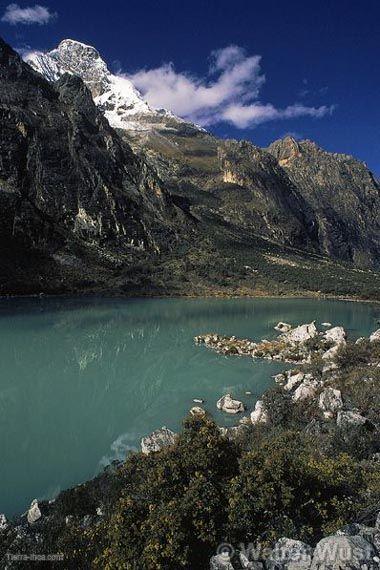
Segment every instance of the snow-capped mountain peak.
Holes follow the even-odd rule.
[[[25,58],[26,62],[43,75],[48,81],[55,81],[65,73],[70,73],[81,77],[90,90],[97,106],[103,111],[112,127],[129,130],[147,130],[147,118],[155,119],[164,116],[162,110],[158,111],[153,110],[144,100],[139,92],[128,78],[111,73],[98,51],[93,47],[71,39],[65,39],[54,49],[49,52],[31,52]]]

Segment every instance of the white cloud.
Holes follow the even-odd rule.
[[[18,4],[12,3],[7,6],[1,20],[12,25],[23,24],[27,25],[34,24],[44,25],[48,23],[58,15],[58,14],[50,12],[48,8],[40,5],[36,5],[32,7],[21,8]]]
[[[184,118],[205,126],[223,122],[228,122],[239,128],[250,128],[267,121],[277,119],[289,119],[302,116],[321,117],[332,112],[333,107],[310,107],[296,103],[281,110],[268,103],[264,104],[258,100],[261,88],[266,79],[261,69],[261,57],[257,55],[250,56],[239,46],[232,45],[225,48],[213,51],[207,76],[202,79],[185,72],[177,72],[172,62],[150,70],[144,69],[127,76],[141,92],[151,106],[157,108],[164,107]]]
[[[304,116],[319,118],[332,113],[334,106],[329,106],[311,107],[299,104],[295,104],[282,109],[275,108],[272,104],[254,103],[250,105],[231,104],[222,113],[222,117],[228,122],[239,128],[247,128],[256,126],[267,121],[279,119],[291,119]]]

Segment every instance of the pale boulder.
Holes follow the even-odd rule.
[[[206,415],[206,411],[201,407],[199,406],[195,406],[190,409],[190,413],[193,417],[197,417],[200,418],[205,416]]]
[[[33,524],[42,517],[41,512],[42,511],[40,511],[37,499],[34,499],[31,504],[29,509],[27,513],[27,520],[29,524]]]
[[[303,381],[294,392],[292,397],[295,402],[301,401],[315,397],[319,386],[319,382],[313,378],[312,374],[306,374]]]
[[[232,398],[231,394],[227,394],[219,399],[216,405],[218,409],[230,414],[234,414],[239,413],[244,411],[244,407],[243,403],[239,401]]]
[[[343,408],[343,402],[342,398],[341,391],[330,387],[326,387],[320,395],[318,405],[319,403],[319,408],[323,411],[326,417],[331,417],[337,412]]]
[[[369,338],[370,342],[379,341],[380,341],[380,329],[377,329],[376,331],[371,334]]]
[[[325,360],[331,360],[335,359],[339,351],[341,345],[337,344],[328,349],[322,356],[322,359]]]
[[[339,326],[337,326],[332,328],[325,331],[323,336],[327,340],[333,342],[333,343],[338,345],[345,344],[346,342],[346,332],[343,327]]]
[[[311,323],[300,325],[286,333],[280,336],[284,341],[292,343],[304,343],[308,340],[318,335],[318,332],[314,322]]]
[[[348,428],[362,426],[367,422],[367,419],[358,412],[354,411],[339,411],[337,417],[337,425],[342,428]]]
[[[361,536],[344,536],[334,535],[322,539],[317,545],[315,549],[311,567],[312,570],[349,570],[369,568],[375,569],[380,567],[375,560],[376,552],[374,546]]]
[[[288,378],[287,382],[284,386],[284,390],[290,391],[297,387],[304,379],[306,375],[302,372],[297,372],[294,374],[288,374],[287,377]]]
[[[6,516],[4,514],[0,513],[0,532],[3,531],[5,531],[8,527],[9,526],[8,523]]]
[[[251,423],[254,425],[261,423],[267,423],[269,420],[268,413],[262,400],[258,400],[255,405],[255,409],[250,413]]]

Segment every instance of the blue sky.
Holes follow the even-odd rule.
[[[328,150],[352,154],[365,161],[376,174],[380,176],[380,108],[379,103],[380,81],[380,2],[376,0],[289,1],[223,0],[119,0],[81,2],[69,0],[42,2],[24,2],[20,0],[17,8],[7,8],[10,2],[0,2],[0,15],[8,14],[0,23],[0,33],[14,48],[51,49],[67,36],[96,46],[111,68],[132,75],[154,103],[171,103],[177,113],[199,120],[219,136],[249,139],[262,147],[288,133],[314,140]],[[235,50],[225,51],[231,45]]]

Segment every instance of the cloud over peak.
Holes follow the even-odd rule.
[[[56,18],[57,14],[50,12],[48,8],[40,5],[36,5],[32,7],[21,8],[18,4],[12,3],[7,6],[3,15],[0,21],[15,25],[19,24],[28,25],[35,24],[44,25]]]
[[[204,126],[208,126],[223,122],[227,122],[238,128],[252,128],[266,121],[278,119],[289,119],[302,116],[307,116],[319,118],[333,111],[333,107],[311,107],[296,103],[283,109],[279,109],[268,103],[259,102],[260,90],[266,79],[261,69],[261,55],[247,55],[244,49],[234,44],[212,52],[210,56],[210,66],[206,77],[200,78],[186,72],[177,72],[173,63],[166,63],[154,69],[143,69],[127,76],[142,93],[144,97],[151,106],[157,108],[163,107],[184,118]]]

